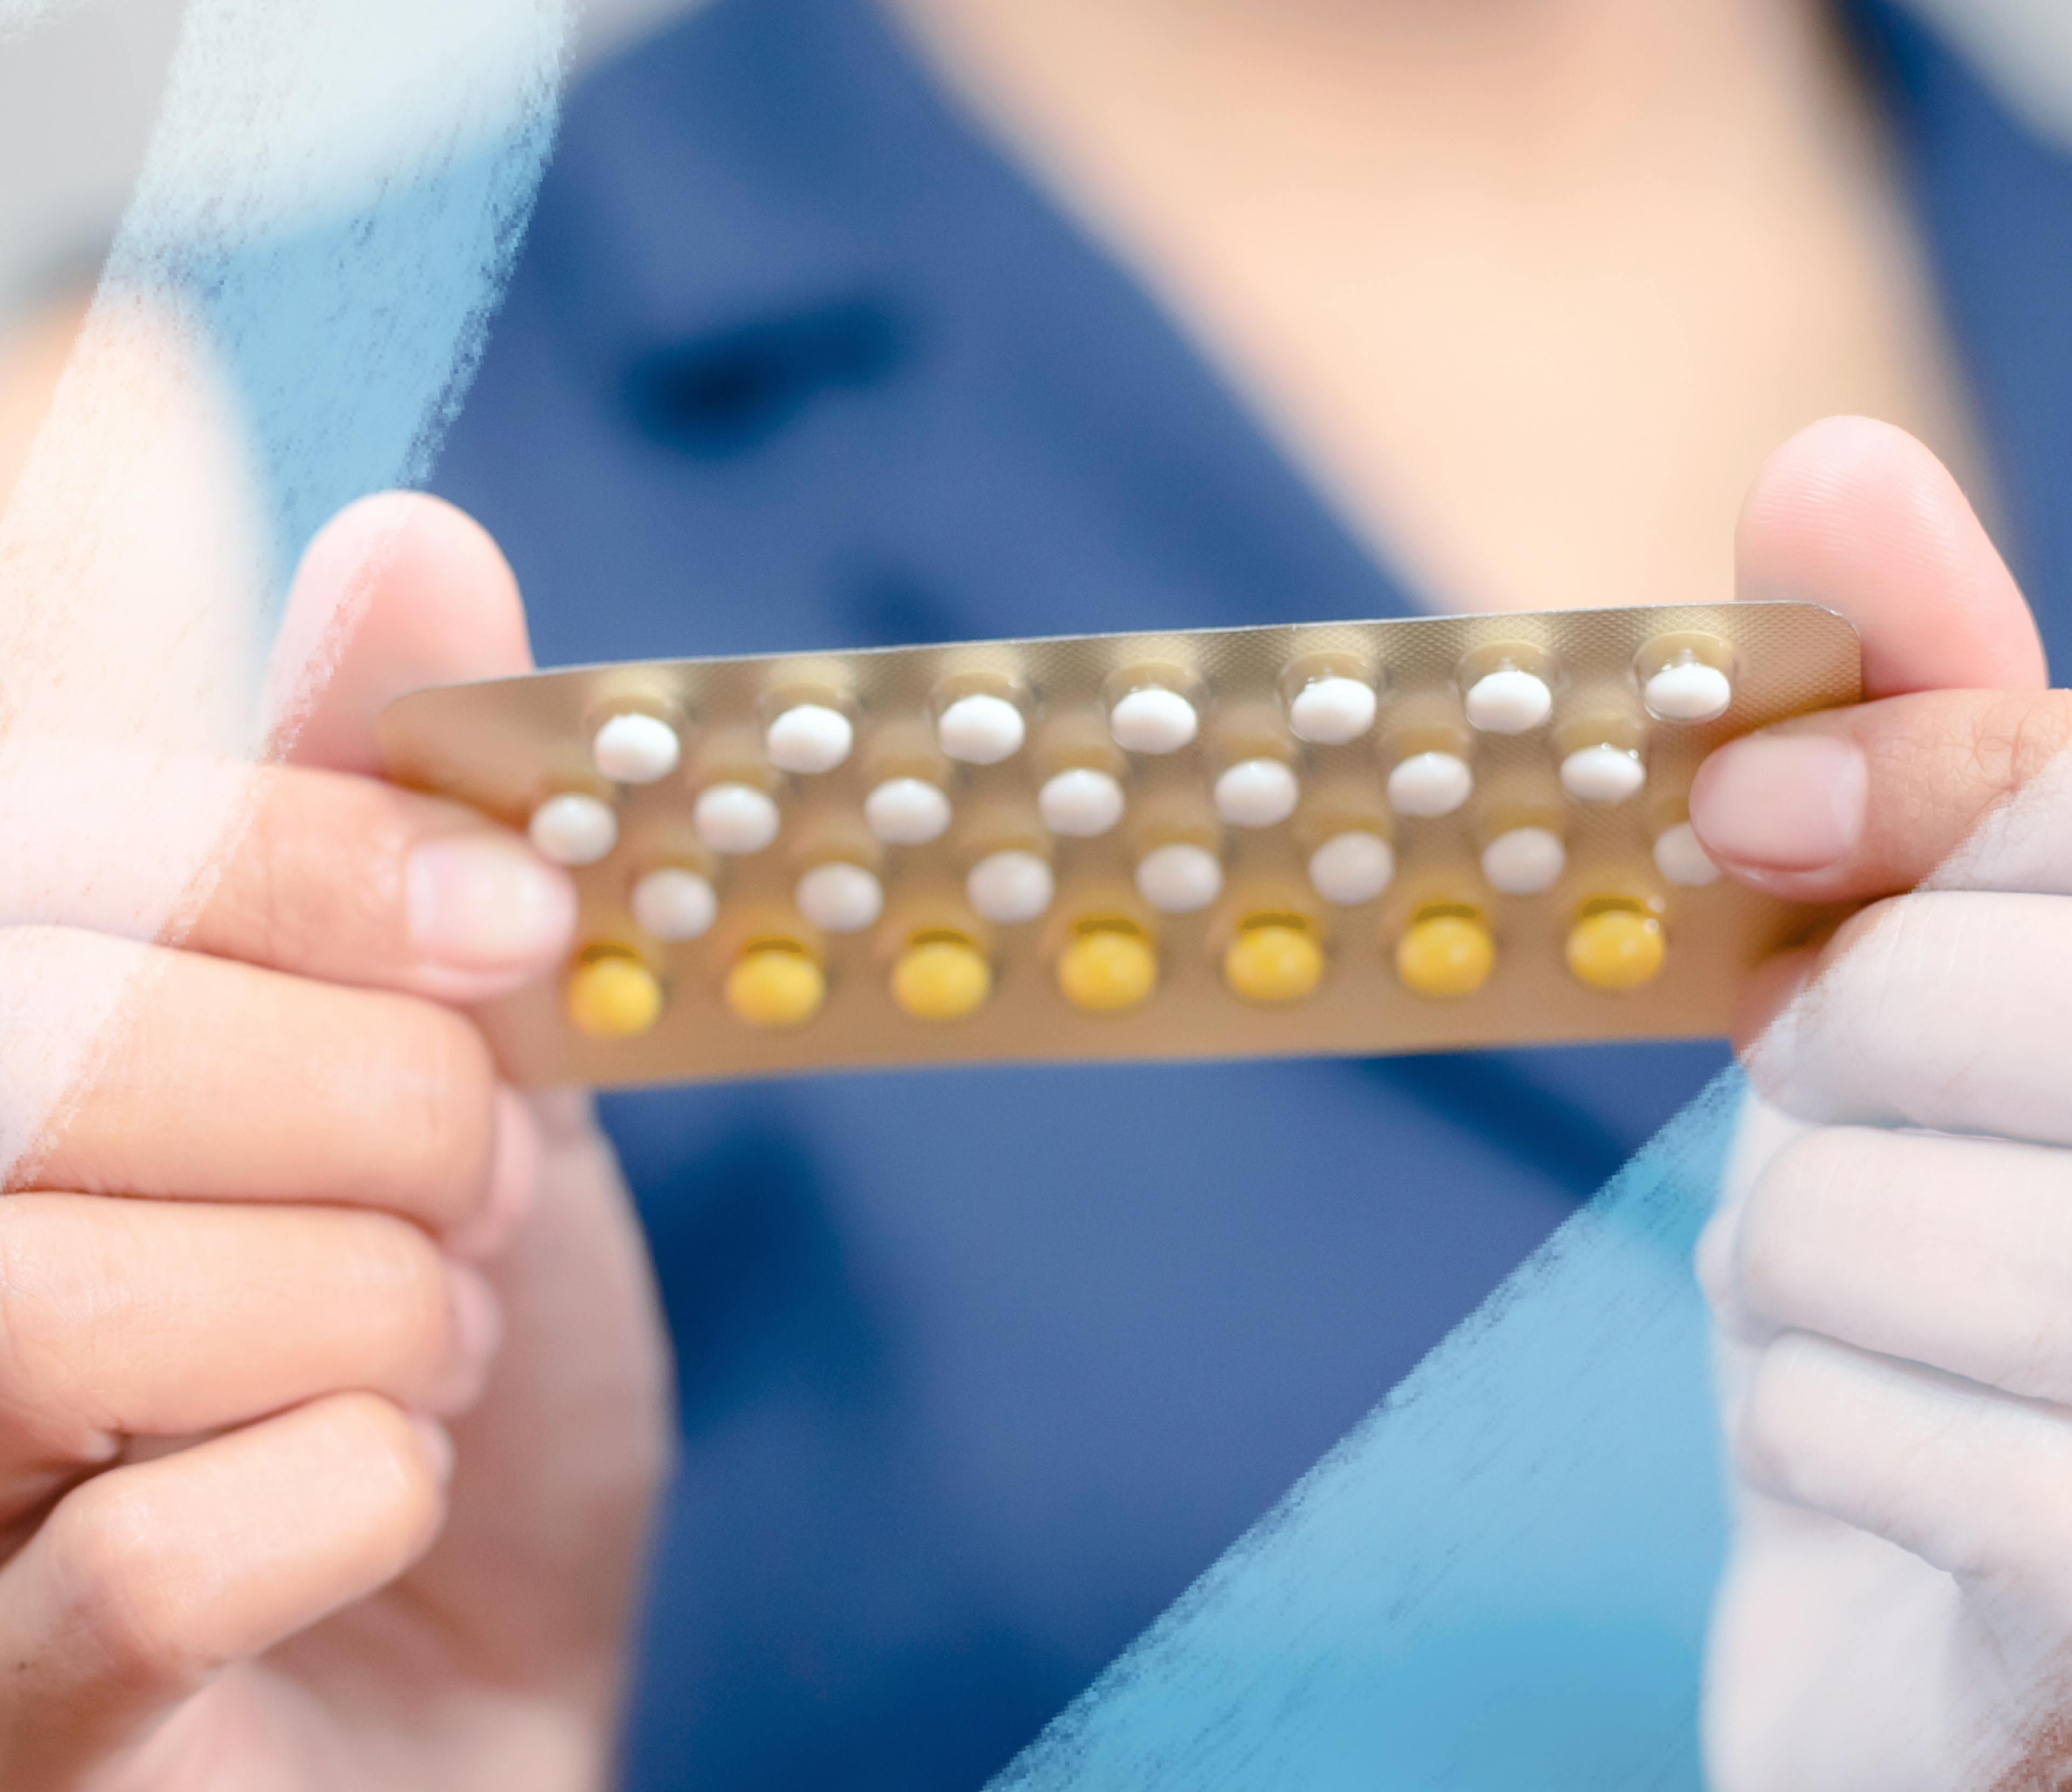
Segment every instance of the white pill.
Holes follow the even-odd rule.
[[[1672,826],[1657,837],[1652,851],[1655,862],[1662,875],[1671,883],[1688,888],[1701,888],[1713,883],[1721,874],[1705,851],[1688,822]]]
[[[883,892],[878,879],[863,867],[838,861],[820,864],[802,875],[795,888],[795,900],[800,913],[815,925],[835,934],[856,932],[876,922],[883,908]]]
[[[1662,720],[1695,724],[1711,720],[1726,711],[1733,695],[1729,675],[1717,668],[1694,660],[1663,667],[1646,681],[1642,695],[1649,712]]]
[[[689,941],[701,937],[709,929],[717,913],[717,898],[713,885],[706,878],[682,867],[664,867],[649,871],[637,880],[631,893],[631,908],[635,923],[651,937],[663,941]]]
[[[1240,761],[1226,769],[1216,779],[1212,796],[1218,814],[1231,826],[1256,828],[1276,825],[1293,813],[1299,795],[1298,781],[1293,769],[1278,760],[1262,757]]]
[[[1078,838],[1090,838],[1105,834],[1116,824],[1124,813],[1125,800],[1122,785],[1109,773],[1090,768],[1073,768],[1055,773],[1041,786],[1038,798],[1039,813],[1045,826],[1055,834]]]
[[[1198,845],[1178,842],[1156,848],[1140,859],[1134,877],[1137,890],[1147,904],[1164,913],[1194,912],[1211,904],[1220,892],[1223,883],[1223,869],[1216,855]]]
[[[847,760],[854,742],[854,728],[849,717],[840,711],[820,703],[802,703],[785,709],[770,723],[765,738],[766,752],[772,765],[794,773],[814,774],[831,770]]]
[[[1454,812],[1466,802],[1473,789],[1473,777],[1466,761],[1450,752],[1435,751],[1412,754],[1396,765],[1389,774],[1387,787],[1390,803],[1399,813],[1417,817],[1438,817]]]
[[[957,699],[947,707],[937,720],[937,738],[942,751],[952,759],[973,765],[992,765],[1009,758],[1021,748],[1026,736],[1026,722],[1019,708],[1006,699],[989,693],[977,693]]]
[[[865,822],[874,838],[886,844],[920,845],[937,839],[948,828],[952,809],[947,794],[935,784],[913,777],[899,777],[881,781],[867,794],[864,806]]]
[[[1517,668],[1505,668],[1480,677],[1466,694],[1465,707],[1469,723],[1479,730],[1506,735],[1523,733],[1545,722],[1552,708],[1552,694],[1548,684],[1536,675]]]
[[[665,721],[645,713],[627,712],[610,717],[598,728],[592,740],[592,759],[599,775],[616,782],[639,785],[656,781],[676,769],[680,760],[680,744],[675,730]]]
[[[991,853],[972,866],[967,877],[966,894],[973,908],[987,920],[1011,925],[1037,918],[1050,906],[1054,888],[1050,867],[1042,857],[1024,850],[1011,849]]]
[[[1297,693],[1289,705],[1290,728],[1299,739],[1318,744],[1341,744],[1359,737],[1372,726],[1378,708],[1375,690],[1363,680],[1341,675],[1330,675],[1312,680]]]
[[[1619,803],[1640,790],[1645,781],[1645,767],[1638,752],[1607,743],[1577,749],[1564,757],[1560,768],[1560,781],[1566,793],[1580,801],[1604,804]]]
[[[581,866],[596,863],[610,852],[618,838],[615,813],[609,805],[592,795],[565,792],[548,798],[535,809],[528,824],[528,839],[541,857],[563,866]]]
[[[1114,740],[1128,751],[1154,755],[1169,754],[1186,746],[1197,736],[1199,720],[1194,704],[1182,695],[1163,687],[1152,686],[1128,692],[1112,707],[1108,720]]]
[[[1394,875],[1394,856],[1389,843],[1379,834],[1367,829],[1352,829],[1335,835],[1321,845],[1309,859],[1309,874],[1314,888],[1326,900],[1341,906],[1353,906],[1375,899],[1386,890]]]
[[[1534,895],[1545,891],[1559,879],[1565,866],[1565,847],[1560,836],[1544,827],[1528,826],[1508,830],[1489,842],[1482,855],[1482,874],[1493,888],[1507,895]]]
[[[697,798],[693,813],[693,826],[704,843],[716,852],[747,855],[763,850],[775,839],[780,825],[778,806],[764,791],[740,782],[723,782],[708,787]]]

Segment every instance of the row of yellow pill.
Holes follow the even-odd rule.
[[[1156,988],[1158,970],[1156,948],[1142,930],[1126,920],[1104,918],[1082,922],[1056,962],[1059,990],[1073,1006],[1092,1013],[1119,1013],[1141,1004]],[[1497,945],[1485,920],[1471,906],[1438,905],[1422,912],[1396,940],[1394,957],[1398,979],[1413,993],[1433,999],[1464,997],[1482,987],[1494,968]],[[1609,898],[1585,906],[1564,943],[1567,966],[1581,982],[1604,990],[1627,990],[1652,980],[1665,961],[1666,941],[1659,919],[1642,903]],[[1241,999],[1271,1007],[1298,1002],[1314,991],[1324,972],[1323,949],[1313,929],[1297,916],[1258,915],[1241,926],[1223,956],[1226,983]],[[948,931],[916,935],[893,966],[890,989],[897,1005],[912,1017],[939,1023],[960,1019],[980,1007],[992,992],[992,969],[985,954],[964,936]],[[767,1029],[801,1025],[816,1014],[825,997],[825,974],[818,961],[793,940],[768,940],[750,945],[730,967],[723,987],[727,1007],[743,1023]],[[645,1034],[659,1019],[664,1003],[662,983],[641,958],[619,947],[587,952],[571,972],[566,994],[570,1021],[591,1036],[624,1039]]]

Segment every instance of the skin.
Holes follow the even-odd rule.
[[[195,928],[175,947],[107,941],[80,919],[30,943],[61,953],[152,953],[143,1051],[115,1055],[0,1214],[0,1784],[90,1792],[348,1786],[562,1789],[602,1782],[646,1513],[665,1458],[665,1361],[636,1227],[583,1105],[519,1103],[450,1004],[524,979],[557,960],[565,937],[449,926],[434,955],[410,943],[411,851],[427,842],[495,837],[478,818],[376,783],[371,724],[387,696],[416,683],[514,671],[529,662],[516,586],[481,531],[430,500],[389,498],[344,517],[311,551],[302,590],[353,576],[380,507],[410,520],[331,683]],[[2020,597],[1951,479],[1910,439],[1858,421],[1823,425],[1762,467],[1736,537],[1732,508],[1769,444],[1837,405],[1898,417],[1963,465],[1963,432],[1863,100],[1809,9],[1729,6],[1194,8],[908,0],[909,23],[946,68],[1163,296],[1358,527],[1462,605],[1641,601],[1725,588],[1820,597],[1864,627],[1873,701],[1803,728],[1845,734],[1864,763],[1860,825],[1846,852],[1814,864],[1731,859],[1731,875],[1793,893],[1879,899],[1909,888],[2042,769],[2066,730]],[[1708,1720],[1722,1784],[1777,1786],[1776,1764],[1817,1761],[1834,1789],[1896,1782],[1861,1770],[1889,1713],[1819,1677],[1888,1634],[1860,1571],[1867,1546],[1910,1588],[1950,1589],[1949,1630],[1910,1632],[1906,1668],[1980,1631],[1979,1575],[1900,1494],[1988,1511],[1999,1564],[2055,1544],[2011,1491],[1900,1450],[1917,1384],[1881,1383],[1890,1422],[1866,1430],[1831,1422],[1864,1388],[1814,1372],[1890,1351],[1996,1399],[2049,1400],[2058,1383],[1992,1385],[1960,1302],[1939,1330],[1878,1331],[1905,1264],[1853,1285],[1819,1238],[1779,1242],[1796,1209],[1782,1148],[1758,1158],[1705,1259],[1725,1335],[1769,1371],[1729,1400],[1747,1509],[1806,1521],[1743,1533]],[[2051,1761],[2045,1675],[1968,1704],[1921,1672],[1895,1680],[1961,1741]],[[1721,852],[1731,811],[1787,803],[1797,786],[1758,745],[1701,786],[1696,819]],[[1751,999],[1750,1043],[1807,979],[1846,958],[1848,941],[1780,964]],[[1995,1234],[1962,1198],[1937,1211],[1960,1245],[2033,1254],[2034,1236]],[[1799,1117],[1848,1134],[1892,1085]],[[1819,1645],[1798,1659],[1735,1645],[1783,1626]],[[2056,1659],[2049,1613],[2023,1633],[2036,1663]],[[1719,141],[1757,145],[1745,163],[1705,164]],[[1739,1228],[1750,1214],[1770,1229],[1752,1255]],[[1811,1088],[1786,1063],[1774,1093]]]
[[[487,535],[445,505],[398,495],[347,511],[310,551],[295,602],[319,610],[325,581],[352,576],[385,523],[403,522],[340,666],[179,949],[43,929],[36,944],[84,959],[111,951],[156,957],[126,1039],[0,1212],[0,1783],[56,1792],[205,1788],[590,1786],[603,1782],[647,1508],[665,1459],[666,1358],[644,1255],[617,1171],[581,1099],[525,1102],[500,1085],[478,1034],[443,1001],[514,986],[559,958],[574,913],[560,875],[471,813],[373,781],[372,720],[388,697],[423,680],[505,674],[530,663],[515,583]],[[413,930],[409,866],[426,845],[519,859],[559,893],[532,933]]]

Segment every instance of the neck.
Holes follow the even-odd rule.
[[[1089,130],[1119,146],[1161,137],[1191,155],[1203,133],[1227,145],[1233,163],[1256,156],[1355,158],[1371,165],[1397,154],[1511,163],[1541,178],[1576,162],[1630,156],[1637,143],[1659,147],[1758,96],[1765,105],[1818,108],[1832,101],[1836,55],[1823,7],[1813,0],[889,0],[952,82],[1011,130],[1067,155],[1073,135]]]

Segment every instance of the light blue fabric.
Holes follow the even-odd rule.
[[[1536,1792],[1667,1792],[1700,1787],[1695,1704],[1705,1626],[1725,1528],[1712,1410],[1705,1397],[1708,1327],[1688,1264],[1730,1141],[1741,1079],[1729,1071],[1547,1243],[1128,1651],[994,1786],[1000,1792],[1370,1792],[1396,1787],[1433,1792],[1530,1786]]]

